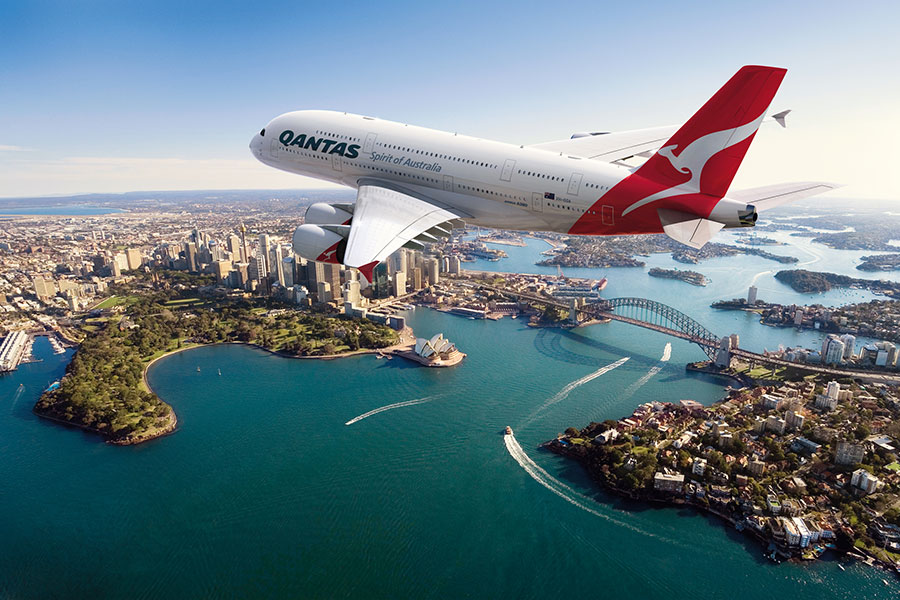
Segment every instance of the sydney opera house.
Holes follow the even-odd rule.
[[[459,363],[466,355],[458,350],[454,344],[444,337],[441,332],[429,339],[425,338],[417,338],[414,349],[415,356],[419,362],[428,366],[448,366]]]

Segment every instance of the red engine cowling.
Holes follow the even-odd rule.
[[[340,224],[347,225],[351,221],[353,214],[339,207],[324,203],[313,203],[307,210],[304,220],[307,224],[321,225]]]
[[[349,226],[333,225],[325,227],[308,223],[300,226],[293,232],[292,244],[294,253],[308,260],[340,264],[343,260],[346,247],[346,241],[349,234]]]

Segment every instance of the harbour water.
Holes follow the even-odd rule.
[[[328,361],[290,360],[236,345],[206,347],[177,354],[157,363],[148,375],[153,388],[177,410],[180,427],[173,435],[134,447],[111,447],[84,433],[40,420],[29,411],[42,390],[62,374],[71,351],[55,356],[44,337],[34,342],[37,361],[0,380],[0,598],[290,597],[317,598],[546,598],[572,592],[644,598],[690,597],[895,598],[900,587],[894,576],[856,564],[842,571],[832,559],[804,565],[767,563],[759,545],[712,519],[684,510],[630,506],[600,493],[577,466],[536,446],[569,426],[625,415],[642,401],[690,398],[708,404],[722,396],[724,382],[685,373],[684,363],[704,357],[695,346],[617,322],[571,331],[529,329],[522,320],[476,321],[419,308],[406,316],[419,334],[442,332],[469,355],[461,367],[423,370],[406,361],[365,356]],[[760,327],[746,314],[711,311],[709,301],[744,294],[754,273],[782,268],[779,264],[738,256],[692,267],[713,278],[707,289],[648,277],[643,269],[591,271],[590,276],[608,275],[610,296],[637,295],[664,300],[689,313],[717,333],[738,332],[747,347],[817,342],[817,333]],[[544,242],[529,241],[530,252],[506,246],[511,258],[491,265],[495,270],[536,270],[515,263],[534,259]],[[803,300],[776,281],[759,276],[760,298],[784,302]],[[839,305],[866,295],[859,292],[825,294],[825,301]],[[667,266],[671,259],[654,255],[649,264]],[[501,435],[506,424],[514,428],[514,439]]]

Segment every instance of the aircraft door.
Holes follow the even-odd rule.
[[[270,142],[270,149],[269,147],[270,156],[273,160],[278,158],[278,147],[279,143],[278,140],[272,139]]]
[[[514,169],[516,161],[511,159],[507,159],[504,164],[501,175],[500,179],[503,181],[510,182],[512,173]]]
[[[577,196],[580,186],[581,188],[582,179],[583,175],[580,173],[573,173],[570,178],[567,193],[570,195]]]
[[[614,226],[614,207],[609,205],[604,205],[601,209],[602,224],[606,226]]]
[[[341,172],[342,170],[342,157],[339,153],[331,154],[332,160],[332,167],[334,171]]]
[[[443,189],[450,192],[454,191],[454,184],[453,177],[449,175],[443,175]]]
[[[364,144],[362,152],[368,154],[373,152],[374,147],[377,136],[377,133],[369,133],[366,138]]]
[[[533,192],[532,201],[532,210],[535,212],[543,212],[543,205],[544,197],[542,193],[537,192]]]

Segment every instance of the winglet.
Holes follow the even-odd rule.
[[[772,118],[780,125],[784,128],[786,128],[786,117],[791,111],[791,109],[788,109],[772,115]]]
[[[379,261],[373,261],[364,265],[357,267],[357,269],[363,276],[370,285],[373,283],[373,273],[374,269],[379,263]]]

